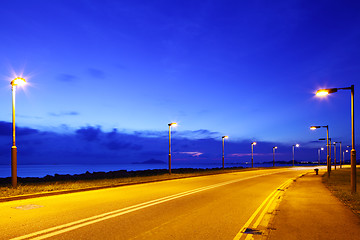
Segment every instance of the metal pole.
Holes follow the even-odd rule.
[[[293,149],[293,167],[294,165],[294,151],[295,145],[291,146],[293,147],[292,151]]]
[[[322,149],[318,149],[318,163],[320,166],[320,150]]]
[[[15,188],[17,187],[17,148],[15,144],[15,102],[16,86],[12,85],[12,112],[13,130],[13,142],[11,150],[11,167],[12,183],[12,187]]]
[[[169,153],[168,162],[169,174],[171,174],[171,124],[167,124],[169,125]]]
[[[273,146],[273,167],[275,167],[275,148]]]
[[[327,130],[327,167],[328,177],[330,177],[331,166],[330,165],[329,149],[329,129],[328,125],[326,126]]]
[[[334,142],[334,161],[335,171],[337,166],[336,161],[336,142]]]
[[[224,136],[222,139],[222,169],[224,169]]]
[[[356,193],[356,159],[355,140],[355,135],[354,130],[355,132],[354,123],[354,85],[351,85],[351,115],[352,133],[352,141],[351,160],[351,185],[352,193]]]
[[[251,145],[251,163],[253,169],[253,142]]]
[[[341,155],[342,150],[341,152],[342,148],[342,142],[340,142],[340,168],[342,168],[342,164]]]

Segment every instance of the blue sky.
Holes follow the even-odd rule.
[[[28,139],[40,139],[45,133],[50,135],[55,149],[61,157],[60,144],[67,143],[66,136],[74,137],[73,144],[78,146],[76,153],[89,152],[84,147],[86,140],[78,140],[80,130],[99,130],[105,137],[116,129],[116,140],[122,143],[122,134],[129,135],[128,147],[136,152],[135,137],[142,135],[141,152],[160,151],[165,147],[165,156],[157,157],[166,160],[166,138],[167,124],[174,121],[179,123],[175,136],[185,141],[204,139],[200,147],[183,150],[179,147],[178,152],[212,152],[211,158],[218,158],[211,144],[202,144],[207,141],[220,143],[222,135],[229,135],[229,144],[234,144],[234,149],[229,148],[229,154],[247,154],[250,150],[249,143],[254,140],[272,145],[281,144],[285,146],[283,161],[291,158],[291,144],[300,143],[304,152],[303,158],[317,157],[311,149],[321,146],[313,141],[325,136],[325,130],[309,131],[309,125],[329,125],[332,138],[351,144],[350,116],[350,91],[342,91],[323,99],[314,98],[314,92],[321,87],[345,87],[355,84],[355,100],[360,97],[357,85],[359,81],[360,3],[353,1],[164,1],[42,1],[3,1],[0,11],[0,110],[0,120],[6,128],[11,120],[11,90],[9,82],[18,74],[28,79],[28,86],[18,92],[16,100],[17,126],[38,131],[27,135]],[[116,153],[109,154],[109,158],[116,157],[125,161],[147,157],[131,154],[115,144]],[[1,132],[0,139],[4,152],[11,144],[11,136]],[[98,144],[93,146],[100,154],[106,144],[99,140]],[[272,153],[271,147],[263,149],[258,145],[258,151],[263,154]],[[9,153],[5,152],[0,157],[0,163],[7,163]],[[156,145],[147,136],[152,132],[160,142]],[[22,140],[19,135],[19,149]],[[360,110],[356,103],[356,113]],[[360,130],[357,123],[356,134]],[[44,152],[41,159],[47,158]]]

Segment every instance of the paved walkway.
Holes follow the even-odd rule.
[[[269,226],[274,230],[270,230],[269,239],[274,240],[288,240],[297,239],[301,240],[324,239],[328,240],[333,239],[360,240],[360,218],[335,197],[330,192],[321,182],[321,176],[314,173],[305,175],[292,184],[286,192],[281,202],[271,225]]]

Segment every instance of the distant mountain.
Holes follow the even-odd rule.
[[[165,162],[161,160],[154,159],[150,159],[145,161],[139,162],[134,162],[131,164],[165,164]]]

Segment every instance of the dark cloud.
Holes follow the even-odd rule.
[[[0,121],[0,136],[8,136],[12,134],[12,123],[8,122]]]
[[[149,159],[155,159],[166,162],[168,157],[168,135],[163,131],[139,131],[132,133],[117,130],[103,131],[100,126],[88,126],[73,130],[66,127],[64,133],[52,131],[41,131],[36,129],[21,127],[17,128],[18,164],[82,164],[121,163],[142,162]],[[203,129],[184,132],[179,131],[172,137],[172,156],[174,163],[178,161],[193,163],[197,162],[216,163],[221,160],[222,148],[221,134]],[[258,144],[254,147],[254,162],[267,162],[272,161],[272,147],[277,146],[276,161],[288,161],[292,159],[292,144],[257,141]],[[251,145],[252,140],[248,139],[237,141],[229,138],[225,143],[225,156],[228,161],[241,163],[250,161]],[[0,121],[0,164],[8,164],[10,157],[12,126],[11,122]],[[317,160],[317,150],[320,144],[303,142],[296,150],[296,160]],[[197,139],[196,136],[204,136]]]
[[[102,132],[100,128],[101,127],[93,127],[89,126],[87,127],[81,128],[77,130],[76,129],[76,134],[81,138],[86,140],[87,141],[92,141],[99,140],[99,136]]]
[[[93,78],[104,79],[105,77],[105,72],[101,70],[93,68],[89,68],[88,71],[88,72]]]
[[[143,148],[139,145],[127,142],[121,142],[117,140],[113,140],[105,143],[104,144],[108,149],[113,150],[129,149],[136,150],[140,150]]]
[[[75,75],[67,74],[61,74],[57,76],[57,80],[65,82],[72,82],[77,80],[77,77]]]
[[[79,115],[79,113],[75,111],[71,111],[67,112],[53,113],[49,113],[50,116],[58,117],[67,116],[75,116]]]
[[[0,136],[11,136],[12,134],[12,124],[13,123],[9,122],[0,121]],[[21,136],[35,134],[39,132],[38,130],[30,128],[24,127],[16,127],[16,135]]]

